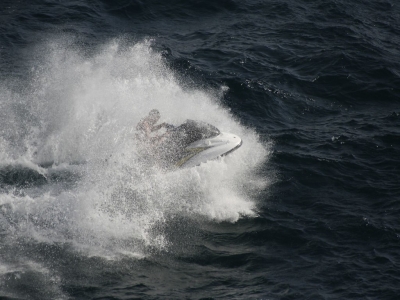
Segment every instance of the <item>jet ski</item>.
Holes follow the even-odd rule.
[[[171,165],[178,168],[187,168],[197,166],[210,160],[213,160],[226,155],[237,149],[242,145],[242,141],[239,136],[229,133],[222,132],[214,126],[202,121],[186,120],[184,123],[176,127],[172,126],[168,129],[164,140],[159,148],[160,157],[166,162]]]

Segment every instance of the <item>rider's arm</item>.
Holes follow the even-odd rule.
[[[164,122],[165,123],[158,124],[160,125],[153,126],[151,130],[152,132],[155,131],[156,131],[162,128],[163,126],[164,128],[168,127],[168,124]]]

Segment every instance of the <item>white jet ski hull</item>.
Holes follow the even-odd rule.
[[[221,132],[218,136],[193,142],[185,148],[188,154],[188,155],[178,161],[176,165],[181,168],[187,168],[197,166],[208,161],[216,159],[229,153],[235,150],[241,146],[242,142],[241,138],[233,134]]]

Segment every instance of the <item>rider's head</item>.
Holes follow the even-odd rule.
[[[160,112],[156,109],[154,109],[149,112],[149,117],[152,122],[155,123],[160,119]]]

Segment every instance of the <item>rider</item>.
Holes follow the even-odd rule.
[[[156,143],[161,141],[165,136],[165,134],[153,136],[152,137],[151,133],[157,131],[162,128],[166,128],[167,129],[173,126],[166,123],[165,122],[158,125],[155,125],[158,121],[160,118],[160,112],[156,109],[154,109],[150,111],[148,116],[147,116],[143,119],[137,124],[136,129],[138,132],[136,135],[137,138],[142,141],[149,141],[152,143]]]

